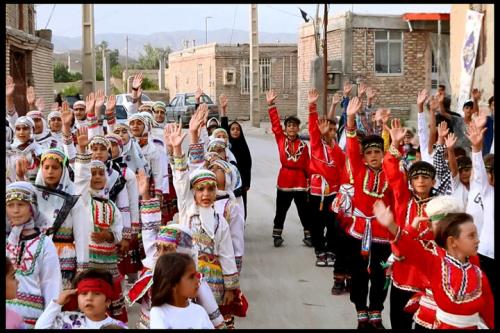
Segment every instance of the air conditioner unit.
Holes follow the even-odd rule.
[[[223,70],[223,84],[226,85],[235,85],[236,83],[236,69],[234,68],[227,68]]]

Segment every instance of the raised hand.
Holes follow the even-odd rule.
[[[62,104],[61,118],[63,127],[63,132],[69,134],[73,119],[73,114],[69,109],[69,105],[65,100]]]
[[[43,97],[40,97],[36,99],[35,105],[37,110],[43,112],[45,107],[45,102]]]
[[[388,228],[393,225],[395,224],[394,217],[394,216],[390,208],[386,206],[384,202],[382,200],[378,200],[374,202],[373,207],[373,214],[376,218],[379,223],[384,226]]]
[[[481,108],[478,113],[478,114],[473,117],[473,120],[477,128],[482,128],[486,125],[487,119],[488,114],[489,112],[488,108],[481,107]]]
[[[366,94],[367,87],[365,83],[363,82],[359,84],[358,89],[358,97],[361,98]]]
[[[361,109],[362,103],[361,99],[357,98],[359,97],[353,97],[349,102],[347,109],[347,115],[350,116],[354,116]]]
[[[198,87],[196,91],[195,92],[195,99],[198,104],[203,93],[203,91],[201,90],[202,89]]]
[[[425,221],[427,225],[428,223],[429,225],[430,219],[429,217],[420,216],[416,216],[413,220],[411,224],[411,226],[415,229],[419,230],[419,225],[423,222]]]
[[[275,103],[275,99],[276,100],[278,96],[274,89],[270,89],[266,94],[266,100],[268,105],[270,106]]]
[[[221,108],[225,110],[227,108],[228,104],[228,99],[226,95],[222,94],[219,97],[219,101]]]
[[[339,93],[335,93],[332,97],[332,104],[337,105],[342,101],[342,97]]]
[[[449,129],[447,123],[444,121],[442,121],[438,126],[437,128],[439,137],[444,139],[448,134],[449,133]]]
[[[473,100],[477,102],[478,101],[481,99],[482,94],[480,90],[476,88],[475,87],[472,91],[471,96]]]
[[[322,135],[326,135],[329,131],[330,127],[329,122],[326,118],[325,118],[318,119],[317,124],[317,125],[321,134]]]
[[[13,95],[15,88],[15,84],[12,77],[9,74],[6,79],[6,96],[8,97]]]
[[[473,148],[476,148],[477,151],[480,151],[482,146],[482,142],[484,137],[484,133],[486,132],[487,128],[485,127],[481,129],[476,126],[474,122],[471,122],[467,128],[467,132],[466,136],[470,141]]]
[[[182,120],[179,120],[179,124],[174,123],[173,126],[173,130],[169,137],[170,143],[174,148],[180,148],[182,144],[183,141],[187,135],[187,132],[183,133],[182,132]]]
[[[393,128],[390,128],[386,125],[384,125],[385,129],[389,132],[392,140],[392,144],[396,147],[398,147],[400,142],[404,139],[407,129],[401,126],[401,121],[396,118],[391,120],[391,126]]]
[[[29,165],[29,163],[27,159],[23,157],[22,157],[18,159],[17,159],[15,163],[16,171],[16,175],[18,180],[25,180],[25,176],[27,172]]]
[[[102,89],[98,89],[95,95],[95,108],[94,108],[96,112],[95,112],[96,114],[100,112],[102,106],[104,105],[105,101],[105,95],[103,90]]]
[[[85,152],[87,146],[89,142],[88,132],[88,128],[85,126],[81,126],[77,131],[77,135],[78,147],[80,148],[80,152]]]
[[[31,107],[35,105],[35,92],[34,87],[30,86],[27,89],[26,97],[27,99],[28,105]]]
[[[343,91],[343,95],[346,97],[350,96],[351,90],[352,92],[352,84],[349,82],[345,82],[344,84]]]
[[[167,124],[164,129],[163,134],[164,142],[167,147],[168,152],[169,150],[170,152],[173,147],[170,143],[170,136],[173,131],[172,126],[174,124]]]
[[[376,95],[376,91],[371,87],[368,87],[366,90],[366,95],[369,103],[367,104],[372,104],[372,102]]]
[[[447,149],[452,149],[456,143],[457,142],[457,138],[455,134],[453,133],[449,133],[446,137],[444,142]]]
[[[66,289],[68,290],[63,290],[58,297],[57,302],[59,305],[63,306],[67,304],[71,299],[72,297],[77,295],[77,289]]]
[[[310,89],[308,93],[308,103],[311,104],[315,104],[317,101],[319,97],[319,92],[315,89]]]
[[[145,200],[149,200],[146,198],[150,198],[149,191],[149,179],[142,168],[141,168],[137,174],[136,173],[137,185],[139,193],[142,197]]]
[[[417,105],[424,105],[429,96],[428,92],[425,88],[418,93],[417,100]]]
[[[143,82],[143,77],[144,77],[142,72],[135,74],[132,83],[132,88],[133,90],[137,90],[137,89],[141,88],[141,86]]]
[[[109,96],[107,101],[106,110],[109,112],[114,111],[116,107],[116,96],[114,95],[110,95],[112,96]]]
[[[85,98],[86,112],[88,114],[93,115],[95,114],[94,109],[96,100],[95,96],[93,92],[92,92]]]

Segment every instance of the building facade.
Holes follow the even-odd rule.
[[[35,17],[36,13],[34,4],[6,4],[6,74],[12,76],[15,84],[15,103],[18,114],[23,115],[27,113],[26,90],[28,86],[34,86],[37,97],[44,97],[46,107],[50,106],[54,99],[53,81],[53,51],[54,47],[51,41],[51,30],[41,30],[35,31]]]
[[[250,49],[249,44],[228,45],[214,43],[184,49],[181,51],[170,53],[168,63],[169,67],[166,71],[166,86],[172,99],[177,93],[195,92],[199,86],[216,104],[221,94],[225,94],[229,99],[228,116],[231,119],[250,120],[250,68],[249,61]],[[278,105],[281,116],[297,115],[297,44],[259,44],[259,51],[260,63],[259,67],[260,91],[260,119],[264,121],[268,119],[265,92],[271,88],[276,90],[279,95]]]
[[[456,104],[459,96],[462,59],[462,50],[464,45],[465,35],[466,15],[469,10],[474,10],[484,14],[476,57],[475,70],[474,68],[472,87],[482,90],[482,102],[486,103],[490,97],[494,95],[494,4],[454,4],[451,9],[450,18],[450,32],[451,36],[450,45],[450,64],[451,70],[450,77],[452,100],[452,107],[460,109]]]
[[[437,25],[435,17],[406,17],[398,15],[361,15],[348,12],[328,18],[327,36],[328,68],[329,82],[327,86],[329,105],[332,94],[343,89],[344,82],[348,81],[354,84],[353,95],[357,90],[357,84],[364,82],[377,90],[377,106],[391,108],[392,114],[405,120],[413,118],[410,113],[416,103],[416,96],[421,89],[436,90],[438,83],[447,85],[446,52],[441,53],[441,75],[437,75],[437,53],[433,43],[437,38]],[[307,92],[312,86],[312,61],[316,54],[313,22],[302,24],[299,31],[298,52],[298,103],[299,117],[303,120],[307,120]],[[436,14],[441,20],[441,45],[449,44],[449,20],[447,14]]]

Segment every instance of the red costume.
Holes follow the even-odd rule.
[[[342,171],[345,165],[345,155],[341,148],[335,142],[333,147],[322,141],[320,132],[317,125],[318,119],[317,107],[316,104],[309,104],[309,130],[310,136],[311,156],[309,165],[310,179],[310,191],[311,195],[320,196],[328,196],[336,193],[339,189]]]
[[[309,176],[309,151],[306,143],[297,137],[294,141],[290,140],[285,134],[281,125],[278,112],[275,106],[269,107],[269,116],[272,124],[272,128],[278,147],[281,165],[278,177],[277,184],[278,189],[285,191],[292,191],[296,190],[303,191],[307,191],[308,187],[307,181]]]
[[[445,250],[436,245],[434,241],[414,240],[418,237],[419,231],[408,225],[394,240],[393,245],[405,259],[409,263],[415,266],[428,280],[437,307],[436,314],[436,319],[433,326],[434,329],[452,329],[463,328],[476,329],[482,326],[480,316],[490,329],[494,329],[494,302],[489,283],[486,276],[479,267],[470,261],[463,263],[449,255]]]
[[[373,205],[376,200],[383,200],[386,205],[392,206],[392,192],[389,188],[384,169],[374,170],[365,165],[356,133],[357,132],[348,130],[346,134],[346,153],[351,170],[354,182],[354,195],[352,199],[354,210],[352,220],[353,222],[347,230],[350,235],[357,239],[364,239],[368,242],[384,243],[388,244],[391,237],[390,232],[376,220],[373,214]],[[367,251],[364,246],[363,251]],[[372,237],[371,240],[366,239]],[[371,236],[369,234],[371,229]]]

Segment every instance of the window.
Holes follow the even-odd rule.
[[[241,61],[241,73],[240,78],[241,90],[241,94],[249,94],[250,90],[250,67],[248,58]]]
[[[233,68],[224,68],[223,71],[223,81],[224,85],[235,85],[236,83],[236,70]]]
[[[203,89],[203,71],[202,64],[198,64],[197,71],[197,87]]]
[[[186,95],[186,99],[185,101],[186,105],[194,105],[196,104],[195,95],[193,94],[188,94],[190,95]],[[202,94],[200,98],[200,103],[202,104],[204,103],[209,104],[213,104],[213,103],[209,96],[205,94]]]
[[[437,69],[437,64],[435,60],[435,57],[434,52],[431,52],[432,55],[431,60],[432,64],[431,62],[431,71],[432,73],[436,73],[438,72]]]
[[[269,58],[262,58],[264,59],[259,59],[260,75],[260,93],[264,93],[268,91],[271,87],[271,62]]]
[[[401,31],[375,31],[375,72],[379,74],[402,74],[402,69],[403,35]]]
[[[172,107],[176,106],[177,102],[177,97],[175,97],[170,103],[170,104]]]

